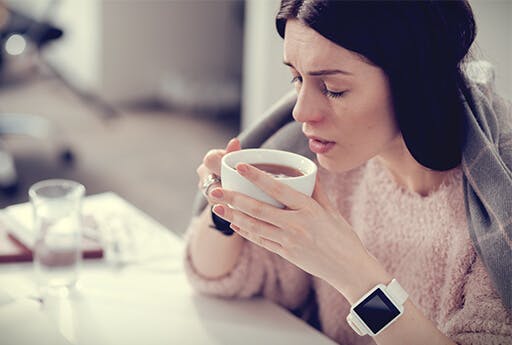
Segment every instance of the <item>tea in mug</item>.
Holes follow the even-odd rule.
[[[276,164],[264,163],[256,163],[251,165],[261,170],[270,174],[276,178],[298,177],[304,175],[304,173],[298,169],[288,166]]]

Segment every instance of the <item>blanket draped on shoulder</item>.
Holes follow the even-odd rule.
[[[466,114],[466,142],[463,150],[462,165],[464,176],[464,194],[469,233],[476,250],[483,262],[507,310],[512,310],[512,107],[510,103],[496,94],[493,87],[493,67],[483,61],[476,61],[467,66],[466,71],[468,81],[467,86],[462,92]]]

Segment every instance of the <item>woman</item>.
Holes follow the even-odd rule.
[[[213,176],[220,175],[220,159],[226,152],[241,149],[238,139],[231,140],[225,149],[210,151],[197,171],[215,215],[228,221],[236,234],[229,237],[211,229],[210,207],[192,221],[189,229],[186,267],[191,282],[199,291],[217,296],[243,298],[262,295],[291,310],[300,311],[313,304],[319,329],[341,344],[481,344],[510,344],[512,335],[510,308],[510,242],[506,204],[511,188],[510,170],[511,144],[510,117],[501,122],[494,111],[484,134],[496,140],[496,149],[479,151],[487,141],[477,135],[481,113],[489,114],[498,101],[473,103],[474,98],[462,98],[478,91],[462,72],[462,63],[476,34],[472,12],[467,2],[358,2],[283,0],[276,21],[278,32],[284,39],[284,63],[289,66],[297,93],[293,117],[299,122],[319,165],[319,177],[312,197],[307,197],[285,186],[247,164],[238,164],[237,171],[288,207],[280,210],[239,194],[222,189]],[[506,184],[489,197],[480,189],[494,172],[498,183]],[[485,157],[486,174],[472,174],[482,163],[480,157]]]

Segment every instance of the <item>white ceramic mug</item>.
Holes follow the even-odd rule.
[[[290,167],[299,171],[304,175],[293,177],[278,177],[279,181],[308,196],[312,196],[316,180],[317,167],[315,163],[306,157],[286,151],[266,149],[243,149],[245,150],[234,151],[227,154],[222,158],[221,169],[221,177],[223,189],[235,191],[245,194],[253,198],[280,208],[285,206],[265,193],[258,187],[242,176],[236,170],[237,163],[260,164],[272,164]]]

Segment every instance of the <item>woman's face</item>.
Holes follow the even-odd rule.
[[[347,171],[360,165],[376,155],[399,149],[403,143],[395,119],[387,77],[381,69],[365,61],[361,56],[333,43],[297,20],[287,20],[284,44],[284,61],[290,68],[298,95],[297,102],[293,110],[294,119],[303,124],[302,130],[309,139],[310,149],[317,154],[318,161],[325,168],[334,172]]]

